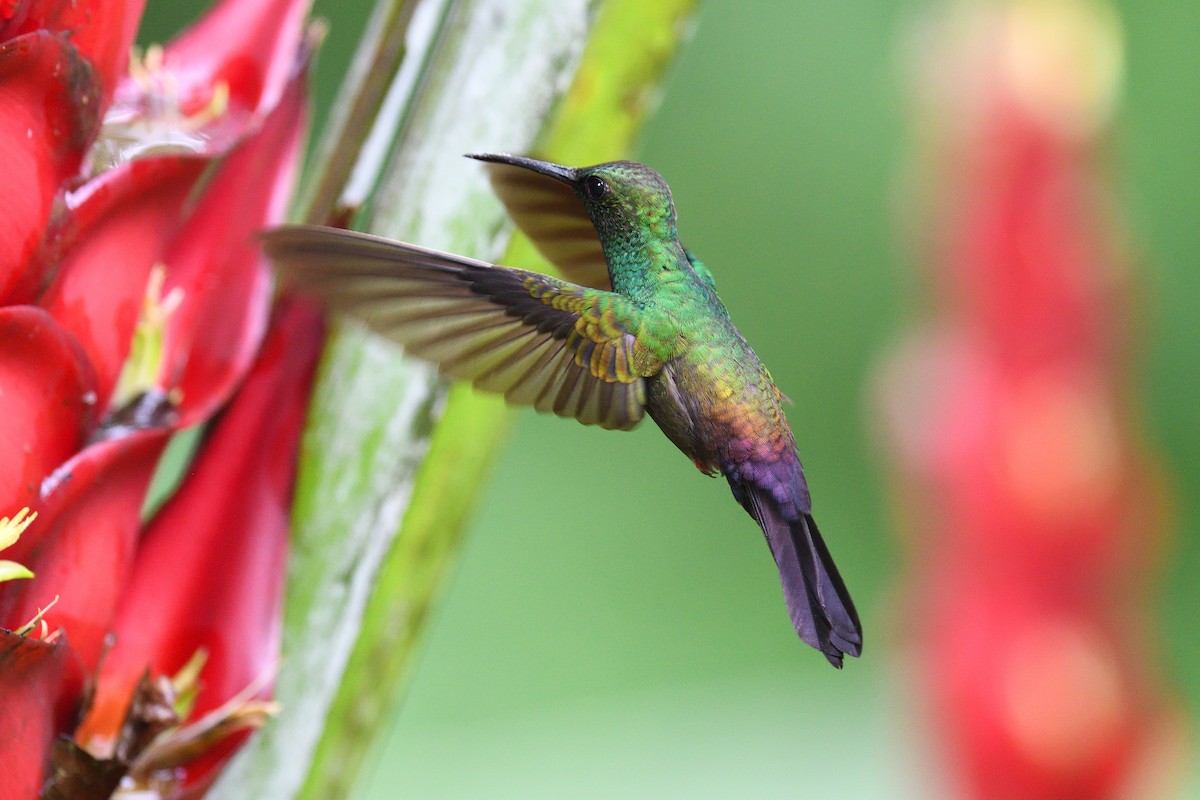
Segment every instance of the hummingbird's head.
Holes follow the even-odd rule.
[[[618,235],[630,229],[647,229],[665,239],[674,239],[676,215],[669,186],[656,171],[640,163],[629,161],[618,161],[577,169],[573,188],[589,213],[603,240],[607,234]]]
[[[522,168],[546,177],[568,187],[582,204],[606,248],[635,238],[647,236],[666,242],[676,239],[676,214],[669,187],[660,175],[650,167],[633,161],[618,161],[580,168],[567,167],[526,157],[503,154],[482,154],[470,156],[480,160]]]

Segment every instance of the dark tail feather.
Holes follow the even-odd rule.
[[[852,601],[811,515],[805,514],[794,520],[787,519],[769,492],[753,486],[746,486],[747,508],[762,527],[779,570],[786,602],[792,622],[802,640],[821,651],[834,667],[841,668],[844,654],[857,657],[861,654],[862,636],[860,622]]]

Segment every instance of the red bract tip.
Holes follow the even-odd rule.
[[[45,311],[31,307],[9,306],[0,309],[0,396],[4,399],[0,421],[0,516],[8,516],[25,506],[38,506],[40,486],[44,477],[79,449],[95,415],[94,377],[76,343]],[[6,558],[21,561],[39,539],[45,524],[37,524],[4,554]]]
[[[43,783],[45,770],[54,741],[69,722],[81,690],[81,671],[65,641],[50,643],[0,630],[0,754],[0,790],[5,798],[37,798]]]
[[[268,693],[278,656],[280,616],[291,495],[297,447],[307,405],[309,388],[324,334],[316,310],[285,301],[250,375],[207,439],[184,485],[152,522],[139,547],[135,567],[114,625],[116,643],[104,661],[93,708],[76,737],[82,744],[107,741],[119,731],[134,686],[147,667],[153,675],[172,675],[201,648],[208,654],[192,719],[213,710],[250,686],[261,686],[260,696]],[[189,782],[200,777],[221,758],[215,755],[189,769]]]
[[[77,174],[84,154],[99,125],[100,91],[95,70],[63,37],[40,31],[19,37],[0,45],[0,163],[5,164],[5,178],[0,184],[0,205],[6,216],[0,228],[0,304],[28,303],[37,289],[42,275],[29,264],[41,241],[57,191],[70,178]]]
[[[119,77],[125,72],[129,54],[145,4],[145,0],[44,0],[23,4],[21,20],[10,28],[15,33],[26,33],[41,29],[64,35],[80,54],[89,59],[98,72],[103,90],[102,105],[106,105]],[[0,3],[0,17],[4,7]]]
[[[224,84],[228,87],[231,111],[251,114],[274,107],[279,101],[300,49],[309,0],[223,0],[195,24],[165,47],[162,66],[173,73],[178,81],[182,110],[190,114],[210,103],[214,87]]]

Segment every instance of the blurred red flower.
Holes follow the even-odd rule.
[[[1104,4],[1001,2],[960,8],[927,29],[920,83],[923,145],[932,178],[930,280],[934,286],[933,316],[893,357],[884,376],[883,405],[901,471],[915,577],[912,582],[921,673],[961,797],[1048,800],[1137,796],[1137,779],[1166,726],[1151,663],[1153,640],[1146,623],[1142,579],[1160,536],[1153,474],[1127,413],[1124,361],[1126,286],[1118,224],[1099,158],[1120,72],[1120,27]]]

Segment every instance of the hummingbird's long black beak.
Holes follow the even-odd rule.
[[[483,154],[466,154],[466,157],[482,161],[510,165],[523,168],[555,179],[569,185],[574,185],[577,180],[577,169],[522,156],[503,154],[481,153]]]

